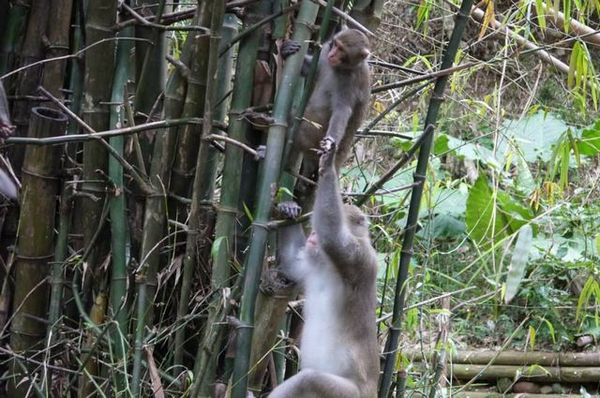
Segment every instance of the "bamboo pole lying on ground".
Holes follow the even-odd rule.
[[[513,379],[518,374],[520,380],[529,380],[539,382],[560,382],[575,383],[598,382],[600,379],[600,367],[546,367],[538,365],[529,366],[493,365],[489,366],[485,365],[461,364],[455,363],[451,365],[449,375],[454,378],[464,380],[476,379],[476,381],[490,381],[502,378],[508,378]]]
[[[506,394],[490,392],[462,392],[451,396],[454,398],[517,398],[515,397],[522,398],[577,398],[582,396],[579,394],[532,394],[528,393],[510,394]]]
[[[463,351],[450,354],[448,361],[457,364],[488,364],[493,360],[493,365],[525,365],[558,366],[583,367],[596,367],[600,366],[600,352],[588,352],[582,353],[570,352],[566,353],[560,352],[532,352],[506,351],[499,354],[492,350],[488,351]],[[432,352],[424,352],[417,350],[403,351],[403,355],[413,360],[421,360],[424,358],[430,360]],[[499,355],[494,359],[497,354]]]

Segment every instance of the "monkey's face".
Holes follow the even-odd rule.
[[[348,29],[337,34],[331,41],[327,56],[328,63],[334,68],[348,69],[353,68],[360,64],[370,53],[368,40],[364,34],[357,30],[353,29]]]
[[[318,248],[318,239],[317,235],[315,231],[312,231],[309,235],[306,241],[306,247],[310,250],[317,250]]]

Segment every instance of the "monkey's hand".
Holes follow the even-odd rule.
[[[302,212],[302,208],[294,201],[287,201],[277,204],[276,211],[279,217],[283,219],[294,219],[300,216]]]
[[[5,139],[11,136],[14,131],[15,127],[9,124],[5,124],[4,122],[0,120],[0,142],[1,142]]]
[[[300,50],[301,46],[299,42],[292,40],[286,40],[282,43],[281,48],[281,55],[284,60],[286,59],[290,56],[296,53]]]
[[[322,175],[325,170],[332,168],[335,160],[336,144],[335,140],[331,137],[327,136],[320,142],[320,148],[319,153],[320,157],[319,164],[319,174]]]

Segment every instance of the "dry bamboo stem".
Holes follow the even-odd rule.
[[[448,360],[456,364],[488,364],[493,360],[493,365],[525,365],[558,366],[583,367],[596,367],[600,366],[600,352],[576,353],[548,352],[532,352],[506,351],[501,353],[494,359],[497,353],[496,351],[460,351],[462,352],[453,353]],[[423,357],[423,352],[416,350],[411,350],[404,353],[408,358],[421,360]],[[424,357],[430,359],[431,353],[427,352]]]
[[[582,395],[576,394],[534,394],[528,393],[510,394],[506,394],[490,392],[463,392],[456,394],[452,394],[452,398],[518,398],[578,398]]]
[[[469,380],[477,377],[476,381],[492,381],[502,378],[506,378],[513,379],[518,373],[520,376],[519,380],[529,380],[539,382],[561,382],[574,383],[597,382],[600,378],[600,367],[545,367],[538,365],[528,366],[494,365],[490,366],[482,365],[460,364],[453,363],[451,367],[450,375],[455,378],[463,380]]]

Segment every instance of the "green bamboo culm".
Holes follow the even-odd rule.
[[[171,168],[178,127],[172,127],[155,132],[155,138],[150,167],[150,180],[154,193],[146,198],[140,254],[141,266],[147,267],[147,304],[146,323],[153,323],[153,301],[157,288],[157,274],[160,262],[160,250],[164,243],[164,238],[167,222],[167,215],[166,196],[171,174]],[[174,68],[169,77],[165,90],[164,109],[163,113],[164,119],[174,119],[179,117],[183,109],[187,86],[181,70]],[[184,43],[180,61],[185,64],[189,64],[193,45],[193,35],[188,35]],[[196,14],[194,21],[198,20]]]
[[[194,375],[196,375],[192,389],[192,396],[210,396],[213,390],[219,350],[225,337],[226,326],[222,323],[230,309],[221,307],[220,295],[218,290],[207,307],[208,316],[205,328],[199,343],[194,366]],[[198,195],[193,201],[202,212],[199,222],[205,225],[212,225],[214,216],[213,212],[214,190],[219,154],[207,139],[203,139],[200,144],[198,159],[204,159],[203,167],[197,170],[196,179],[200,180],[194,183],[194,193]],[[215,109],[213,119],[215,121],[224,122],[229,105],[228,97],[231,87],[231,80],[233,69],[234,53],[237,47],[230,47],[219,59],[215,93],[218,102]],[[240,20],[233,14],[224,14],[219,50],[228,45],[233,37],[239,32]],[[204,232],[198,239],[210,240],[208,233]],[[202,259],[205,253],[200,253]],[[191,220],[195,219],[192,215]]]
[[[67,244],[71,207],[70,193],[65,193],[63,198],[65,202],[60,201],[58,234],[55,249],[55,255],[50,278],[51,291],[48,318],[47,338],[49,347],[53,346],[57,339],[60,323],[61,303],[63,295],[63,262],[66,256]],[[55,7],[50,8],[49,20],[53,22],[48,27],[48,47],[47,58],[53,58],[63,56],[69,52],[69,37],[73,0],[56,0]],[[67,60],[53,62],[45,65],[42,86],[58,98],[63,98],[62,89],[64,85]],[[53,375],[50,370],[43,391],[46,393],[52,390]],[[58,110],[58,106],[52,103],[47,106]]]
[[[117,13],[117,3],[107,0],[89,2],[86,12],[85,36],[88,44],[102,42],[85,51],[84,93],[82,107],[82,119],[95,131],[102,131],[108,129],[110,122],[110,113],[108,105],[111,98],[115,61],[114,57],[116,40],[112,40],[115,34],[112,28],[115,22]],[[97,141],[91,141],[83,144],[83,166],[81,190],[89,195],[83,196],[78,199],[75,218],[80,221],[83,232],[84,245],[89,249],[88,263],[92,274],[96,275],[109,249],[108,229],[104,227],[106,221],[103,217],[103,209],[106,205],[106,184],[99,171],[107,173],[108,161],[108,154],[103,144]],[[89,296],[88,291],[84,291],[84,295]]]
[[[196,149],[195,153],[196,161],[194,167],[196,171],[194,179],[192,199],[188,226],[190,233],[187,234],[185,255],[183,259],[183,276],[177,312],[177,319],[180,323],[188,312],[189,294],[195,268],[197,267],[198,251],[208,237],[202,235],[200,231],[207,226],[201,224],[200,214],[204,207],[200,199],[201,187],[205,183],[201,180],[204,175],[201,171],[205,166],[206,157],[199,156],[201,143],[200,137],[210,134],[212,129],[213,113],[216,83],[214,78],[217,68],[220,31],[223,21],[225,6],[223,0],[208,0],[203,2],[200,18],[200,24],[210,26],[211,36],[198,36],[202,40],[196,47],[197,52],[193,58],[191,70],[193,78],[189,79],[184,116],[189,103],[197,113],[202,111],[199,105],[204,105],[202,131],[193,131],[189,129],[185,131],[199,137],[195,140]],[[180,365],[183,361],[183,352],[185,336],[185,324],[176,329],[175,344],[174,365]],[[192,101],[188,101],[187,97],[194,97]]]
[[[20,46],[26,24],[29,11],[31,7],[31,0],[14,3],[10,9],[6,21],[2,25],[3,31],[0,31],[0,76],[13,69],[14,62],[16,58],[15,56]],[[8,86],[6,81],[4,86]]]
[[[222,341],[227,330],[225,319],[231,307],[221,304],[228,303],[230,298],[223,295],[231,283],[231,258],[236,221],[239,213],[238,204],[240,193],[241,171],[243,156],[242,148],[227,143],[224,159],[221,196],[217,211],[213,249],[213,268],[211,278],[211,287],[214,292],[208,307],[207,327],[199,343],[194,368],[196,378],[192,391],[197,394],[208,390],[214,381],[214,371]],[[244,142],[249,122],[238,116],[251,105],[254,74],[254,68],[248,66],[256,63],[258,49],[263,33],[260,29],[254,29],[240,40],[240,43],[232,94],[228,132],[229,137],[240,142]],[[245,29],[249,29],[271,11],[271,0],[262,0],[249,6],[245,21]],[[231,50],[228,43],[219,51],[226,56]]]
[[[417,184],[413,189],[406,224],[399,265],[399,271],[395,291],[395,297],[393,309],[392,324],[388,338],[385,345],[383,373],[380,381],[379,398],[388,398],[396,363],[397,351],[405,302],[405,285],[408,278],[408,269],[412,254],[414,236],[416,231],[418,217],[429,158],[434,136],[433,132],[424,140],[419,152],[414,178]],[[454,29],[444,53],[440,69],[446,69],[452,66],[473,4],[473,0],[463,0],[457,16]],[[445,75],[436,80],[425,121],[425,130],[436,123],[438,112],[442,102],[445,87],[450,75]]]
[[[47,318],[48,304],[48,285],[46,279],[49,275],[54,253],[54,231],[55,215],[57,203],[55,199],[58,193],[58,170],[61,148],[50,146],[28,146],[24,157],[21,199],[21,211],[19,236],[17,242],[14,270],[13,318],[10,327],[10,346],[17,354],[28,356],[27,351],[35,352],[42,349],[46,330],[46,323],[40,320]],[[32,109],[28,135],[32,137],[43,137],[64,134],[67,122],[66,116],[60,112],[50,108],[37,107]],[[8,384],[8,396],[17,398],[26,396],[28,390],[38,377],[32,375],[34,368],[27,364],[25,370],[29,373],[22,376],[28,378],[29,382],[22,382],[21,377],[13,376]],[[11,374],[16,375],[21,374],[23,370],[18,359],[14,358],[10,365]]]
[[[109,178],[112,184],[112,194],[109,201],[109,207],[111,234],[111,276],[109,300],[109,316],[113,321],[111,336],[112,349],[115,355],[116,368],[122,368],[116,371],[115,395],[131,395],[135,384],[130,387],[128,383],[127,359],[128,345],[127,337],[128,330],[127,287],[128,282],[127,263],[127,244],[129,240],[127,233],[127,222],[124,183],[123,178],[123,167],[119,161],[111,156],[108,163]],[[133,41],[125,39],[132,36],[134,29],[127,27],[118,36],[126,38],[118,42],[116,58],[116,66],[112,88],[110,115],[110,128],[124,127],[124,113],[125,89],[130,71],[130,53],[133,47]],[[119,155],[123,156],[124,148],[124,136],[110,137],[110,145]]]
[[[236,355],[232,378],[232,398],[245,398],[247,389],[254,321],[254,315],[255,305],[263,262],[268,231],[265,225],[268,223],[274,198],[272,193],[280,174],[284,146],[286,142],[289,112],[294,94],[293,89],[299,77],[302,65],[307,49],[307,41],[311,35],[310,27],[314,24],[318,11],[318,5],[310,1],[306,0],[302,2],[296,21],[293,39],[301,44],[301,50],[287,60],[283,70],[282,80],[275,98],[273,113],[273,123],[269,129],[264,163],[259,183],[256,215],[252,227],[250,248],[245,263],[243,276],[244,280],[240,314],[240,320],[241,326],[238,330],[236,349]]]

